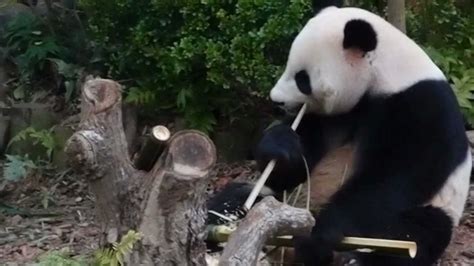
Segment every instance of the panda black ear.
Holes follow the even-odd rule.
[[[342,7],[343,3],[343,0],[313,0],[312,3],[313,8],[313,12],[316,14],[323,9],[330,6]]]
[[[347,22],[344,29],[344,33],[343,48],[346,49],[354,48],[360,50],[364,53],[369,52],[375,49],[377,45],[377,36],[375,31],[371,25],[367,21],[360,19],[355,19]]]

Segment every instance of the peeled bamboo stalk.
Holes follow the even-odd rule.
[[[336,249],[339,251],[351,251],[382,254],[414,258],[417,253],[417,244],[412,241],[393,240],[372,238],[352,237],[345,237]],[[220,225],[218,226],[208,226],[208,241],[219,242],[226,242],[230,235],[235,230],[225,225]],[[279,236],[274,238],[269,239],[266,243],[271,246],[293,247],[293,243],[292,236]]]

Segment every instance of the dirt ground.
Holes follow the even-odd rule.
[[[459,226],[455,229],[455,233],[450,245],[444,256],[439,264],[440,266],[463,265],[474,265],[474,185],[471,181],[470,192],[467,204],[465,209],[464,214]]]
[[[88,255],[98,248],[97,237],[99,232],[98,228],[94,223],[93,200],[85,183],[78,179],[69,171],[57,174],[45,175],[33,175],[19,183],[12,184],[0,193],[0,203],[1,207],[0,218],[0,265],[27,265],[35,262],[38,257],[49,251],[56,250],[66,251],[73,256]]]
[[[89,255],[99,246],[97,242],[99,231],[98,226],[94,223],[93,198],[89,192],[87,185],[82,180],[78,180],[69,170],[61,173],[34,175],[19,183],[5,187],[0,193],[0,265],[27,265],[37,261],[38,257],[52,250],[68,250],[72,256]],[[464,216],[448,250],[439,265],[474,265],[474,183],[471,188],[469,201]],[[258,174],[254,170],[254,165],[250,162],[236,164],[219,164],[215,172],[215,176],[212,181],[213,189],[223,186],[231,180],[243,180],[255,178]]]

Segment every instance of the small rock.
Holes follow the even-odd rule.
[[[460,254],[470,259],[474,259],[474,251],[464,251]]]
[[[81,197],[77,197],[75,200],[76,203],[78,203],[82,201],[84,199]]]
[[[63,229],[69,228],[72,228],[72,224],[65,223],[67,224],[62,224],[57,227]]]
[[[23,219],[20,215],[17,215],[13,216],[10,220],[10,221],[12,225],[16,225],[20,223]]]
[[[60,228],[56,228],[55,227],[54,232],[58,237],[61,237],[63,233],[63,232]]]
[[[78,226],[83,227],[88,227],[89,225],[89,223],[87,222],[82,223],[78,224]]]
[[[463,224],[467,225],[465,226],[469,228],[474,228],[474,221],[467,221]]]

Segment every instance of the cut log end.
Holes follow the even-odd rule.
[[[152,135],[156,141],[163,142],[169,140],[171,134],[168,128],[164,126],[160,125],[156,125],[158,126],[153,127],[152,131]]]
[[[88,104],[92,105],[94,113],[98,113],[110,108],[116,104],[121,102],[121,86],[116,82],[112,80],[104,79],[96,78],[98,79],[91,79],[86,82],[83,89],[83,98]]]
[[[171,156],[173,164],[172,166],[173,170],[180,174],[197,177],[206,175],[209,169],[214,165],[216,158],[216,150],[211,140],[205,135],[197,131],[190,130],[181,132],[173,137],[170,142],[169,149],[169,155]]]

